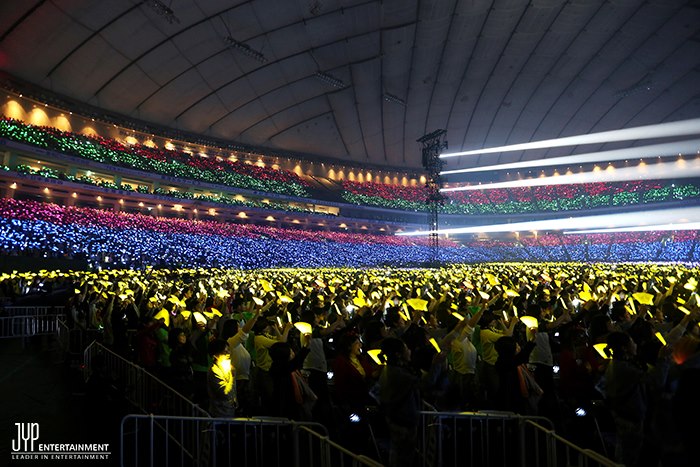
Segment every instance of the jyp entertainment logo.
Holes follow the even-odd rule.
[[[12,440],[12,450],[16,452],[23,452],[27,453],[34,452],[34,442],[39,439],[39,423],[15,423],[17,430],[17,438]]]

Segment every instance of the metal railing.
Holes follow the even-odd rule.
[[[582,467],[592,466],[615,467],[621,465],[592,450],[581,448],[557,434],[553,430],[542,426],[536,421],[527,419],[523,420],[521,441],[523,445],[523,453],[527,462],[522,465]]]
[[[63,315],[65,310],[65,306],[8,306],[3,308],[2,312],[2,316],[10,317],[17,316],[40,316]]]
[[[41,335],[53,334],[57,332],[59,327],[58,320],[64,317],[61,315],[34,315],[30,316],[8,316],[0,317],[0,338],[23,338]]]
[[[59,345],[59,349],[64,353],[68,352],[70,345],[70,338],[71,330],[65,320],[64,317],[60,317],[57,321],[57,338]]]
[[[261,465],[273,467],[308,467],[365,466],[376,467],[382,465],[366,457],[357,455],[329,440],[324,427],[320,424],[296,422],[285,419],[219,419],[196,417],[182,417],[127,415],[121,422],[121,465],[132,467],[164,465],[171,467],[248,465]]]
[[[419,433],[419,449],[422,456],[421,465],[428,466],[501,466],[505,467],[518,466],[523,467],[598,466],[610,467],[619,465],[593,451],[584,449],[573,444],[555,433],[551,421],[542,417],[529,417],[507,412],[458,412],[421,412],[421,429]]]
[[[86,381],[90,378],[97,378],[115,388],[121,396],[145,413],[151,413],[174,416],[182,416],[209,417],[208,413],[161,380],[144,369],[107,348],[94,340],[84,351],[84,376]]]
[[[319,434],[317,430],[312,430],[310,426],[298,424],[297,429],[298,444],[299,446],[297,451],[296,466],[302,466],[309,465],[329,467],[342,466],[367,466],[378,467],[383,465],[372,458],[356,454],[329,439],[328,435]],[[310,454],[310,458],[304,457],[303,453]]]

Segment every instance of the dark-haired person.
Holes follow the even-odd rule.
[[[258,397],[257,404],[261,409],[263,414],[268,414],[270,406],[274,403],[273,396],[273,386],[271,377],[269,371],[272,364],[272,359],[269,353],[269,349],[276,343],[286,343],[289,332],[293,325],[287,322],[281,334],[275,323],[268,319],[258,319],[253,328],[255,334],[254,341],[255,358],[254,379],[253,384]]]
[[[534,367],[533,374],[537,383],[543,391],[538,410],[539,414],[557,422],[560,412],[558,396],[555,389],[553,368],[555,363],[551,345],[551,334],[572,321],[568,309],[564,308],[559,316],[555,320],[552,315],[552,302],[542,301],[537,305],[530,307],[528,313],[538,320],[538,327],[534,337],[535,346],[529,358],[529,364]]]
[[[487,310],[483,314],[482,318],[479,322],[480,326],[479,337],[482,361],[480,380],[482,384],[481,388],[485,391],[485,399],[488,407],[493,407],[499,387],[498,372],[495,365],[498,358],[498,353],[495,346],[496,341],[505,336],[512,336],[514,328],[518,321],[514,316],[507,325],[491,311]]]
[[[246,415],[250,414],[250,405],[249,383],[252,358],[244,344],[248,338],[248,334],[256,323],[261,309],[257,308],[253,315],[243,326],[239,328],[239,322],[233,318],[226,320],[223,325],[221,338],[227,341],[228,346],[230,353],[230,357],[235,373],[239,411]]]
[[[654,456],[654,441],[646,436],[649,404],[654,392],[659,391],[665,384],[670,364],[668,345],[659,350],[659,358],[653,368],[649,370],[637,360],[637,344],[626,332],[612,332],[607,336],[608,350],[613,356],[605,372],[604,388],[606,401],[612,412],[616,428],[616,460],[630,467],[639,465]]]
[[[338,353],[333,362],[334,384],[334,401],[339,408],[344,422],[350,419],[351,415],[355,414],[361,417],[367,406],[376,404],[370,393],[370,388],[378,375],[366,354],[362,353],[362,344],[358,336],[353,333],[346,333],[339,338],[336,347]]]
[[[380,356],[386,364],[379,378],[379,391],[380,407],[389,428],[390,440],[390,466],[412,466],[416,460],[415,453],[418,425],[420,420],[421,400],[421,388],[431,386],[439,368],[445,360],[446,354],[444,350],[433,357],[432,365],[428,372],[423,373],[411,366],[411,351],[401,339],[388,337],[382,341]],[[454,335],[445,337],[439,344],[448,348]]]
[[[327,321],[328,313],[326,309],[318,306],[301,314],[301,320],[312,325],[312,332],[309,347],[309,353],[303,362],[303,370],[308,376],[308,382],[312,390],[318,398],[313,409],[313,419],[331,430],[333,423],[333,419],[328,384],[328,367],[325,346],[328,338],[336,331],[344,327],[345,323],[342,316],[329,325]]]
[[[451,407],[457,410],[464,410],[471,407],[478,403],[479,391],[479,385],[477,371],[477,365],[478,357],[477,350],[473,343],[473,337],[476,327],[484,311],[481,307],[473,316],[469,318],[451,343],[450,350],[451,363],[450,378],[450,387],[448,403]],[[457,328],[460,322],[455,322],[453,329]]]
[[[496,341],[495,346],[498,356],[495,366],[498,376],[499,383],[495,398],[496,408],[525,415],[537,414],[537,404],[543,392],[525,365],[528,361],[535,344],[533,340],[527,342],[522,349],[513,336],[503,336]],[[529,335],[534,339],[536,331],[532,330]]]
[[[209,399],[209,412],[212,417],[217,418],[234,418],[237,405],[237,397],[234,370],[230,360],[228,344],[223,339],[215,339],[209,345],[209,349],[213,362],[207,374],[207,391]]]
[[[300,339],[301,348],[297,354],[287,342],[278,342],[269,347],[269,355],[272,361],[269,372],[272,381],[273,395],[271,406],[273,415],[299,421],[310,421],[312,406],[316,399],[315,395],[300,372],[304,360],[309,352],[310,334],[301,334]]]
[[[172,328],[169,333],[169,346],[171,350],[169,357],[170,361],[170,377],[174,388],[184,396],[190,400],[193,396],[193,358],[192,354],[193,350],[186,333],[182,328]]]

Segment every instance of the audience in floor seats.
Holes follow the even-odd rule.
[[[2,274],[3,290],[37,291],[26,284],[47,283],[66,291],[75,320],[76,330],[85,325],[114,351],[159,375],[179,392],[208,408],[214,395],[210,371],[224,353],[231,362],[231,378],[221,380],[233,389],[214,402],[214,410],[233,407],[235,415],[270,415],[324,423],[333,437],[361,452],[376,455],[377,450],[395,465],[413,455],[422,410],[503,410],[551,418],[559,432],[583,446],[608,453],[629,465],[641,465],[645,459],[691,456],[689,432],[694,433],[692,393],[696,388],[700,336],[697,269],[678,265],[561,263],[492,263],[435,269],[321,269],[229,270],[216,268],[78,271]],[[218,338],[225,344],[226,352],[213,345]],[[312,326],[307,332],[300,321]]]

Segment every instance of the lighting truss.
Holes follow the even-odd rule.
[[[263,53],[252,48],[247,44],[236,40],[230,36],[226,36],[224,40],[230,49],[231,48],[237,50],[247,56],[252,58],[261,63],[265,63],[267,60]]]
[[[144,3],[149,7],[157,14],[165,19],[169,24],[178,23],[179,25],[180,21],[179,18],[175,15],[173,10],[159,0],[146,0]]]
[[[346,87],[346,84],[341,80],[328,73],[319,71],[315,73],[316,78],[317,78],[326,84],[341,89]]]
[[[406,102],[402,99],[398,97],[388,93],[383,94],[383,99],[388,102],[397,104],[405,107],[406,106]]]

